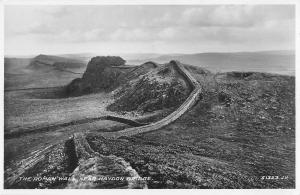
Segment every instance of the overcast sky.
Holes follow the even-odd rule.
[[[275,50],[294,49],[295,45],[295,11],[293,5],[237,5],[233,6],[229,5],[211,6],[206,5],[198,6],[151,6],[147,5],[139,6],[126,5],[122,6],[108,6],[98,5],[86,6],[80,5],[68,6],[36,6],[30,5],[26,6],[6,5],[5,10],[5,55],[22,55],[43,53],[48,54],[89,52],[106,54],[121,53],[189,53],[212,52],[247,51],[260,50]]]

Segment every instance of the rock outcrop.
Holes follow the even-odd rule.
[[[89,145],[86,139],[83,134],[74,134],[74,137],[73,137],[75,149],[78,160],[79,165],[72,174],[68,184],[66,188],[77,189],[97,189],[106,188],[110,189],[117,188],[147,188],[147,184],[131,166],[123,158],[113,155],[105,156],[93,151]]]
[[[167,64],[163,64],[135,78],[130,80],[119,88],[113,92],[115,98],[115,102],[108,107],[109,110],[116,111],[130,111],[149,112],[157,110],[179,106],[187,97],[190,91],[189,85],[181,75],[173,68],[175,67],[168,63]]]
[[[77,96],[89,93],[97,92],[102,91],[106,91],[111,89],[118,85],[118,77],[122,74],[130,70],[131,69],[122,69],[112,68],[117,66],[121,66],[125,64],[125,60],[120,57],[114,56],[99,56],[91,59],[87,66],[87,68],[84,73],[82,78],[78,78],[72,81],[67,87],[66,92],[71,96]]]
[[[120,57],[113,56],[99,57],[99,56],[91,59],[82,78],[75,79],[67,86],[66,91],[69,96],[76,96],[103,91],[108,92],[112,92],[116,101],[108,107],[109,110],[118,112],[129,111],[137,111],[142,113],[149,112],[166,108],[171,108],[180,106],[183,101],[187,98],[192,88],[186,80],[171,63],[161,64],[157,64],[153,62],[147,62],[139,66],[128,66],[124,65],[125,61]]]

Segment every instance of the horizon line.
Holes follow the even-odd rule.
[[[165,53],[145,52],[128,52],[130,53],[122,52],[115,52],[98,54],[93,52],[77,52],[73,53],[69,52],[65,53],[42,53],[22,54],[3,54],[4,57],[29,57],[41,55],[55,56],[66,55],[72,55],[87,54],[91,54],[101,56],[120,55],[143,54],[147,54],[166,55],[188,55],[201,54],[218,53],[222,54],[223,53],[248,53],[267,52],[272,52],[285,51],[294,52],[295,54],[295,49],[283,49],[275,50],[269,49],[271,50],[251,50],[231,51],[211,51],[203,52],[183,53],[177,52]]]

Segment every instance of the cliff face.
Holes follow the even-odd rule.
[[[111,56],[103,57],[99,57],[99,56],[91,59],[87,66],[87,68],[83,76],[83,80],[90,81],[94,84],[99,84],[99,82],[104,81],[105,74],[110,72],[106,70],[112,66],[120,66],[125,64],[125,60],[124,60],[120,57]]]
[[[78,78],[72,81],[67,87],[67,93],[71,96],[77,96],[90,93],[94,93],[102,91],[108,92],[112,92],[115,99],[115,102],[108,107],[109,110],[118,112],[127,111],[149,112],[166,108],[177,107],[187,98],[191,90],[189,85],[186,80],[171,63],[163,64],[157,64],[153,62],[148,62],[136,67],[124,66],[125,62],[121,57],[108,56],[106,57],[95,57],[91,59],[82,78]]]
[[[72,81],[67,87],[67,93],[72,96],[73,95],[75,96],[93,92],[106,91],[111,89],[118,85],[118,77],[122,74],[124,74],[127,70],[112,68],[115,66],[120,66],[125,64],[125,60],[120,57],[111,56],[103,57],[98,56],[91,59],[87,66],[86,72],[85,70],[82,78],[78,78]]]

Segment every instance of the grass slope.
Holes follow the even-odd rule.
[[[222,74],[204,77],[198,74],[198,79],[204,87],[203,99],[191,110],[185,115],[167,127],[155,132],[117,140],[107,140],[92,133],[88,137],[89,142],[94,150],[106,154],[114,154],[122,157],[132,165],[142,177],[151,176],[152,180],[148,183],[148,188],[295,188],[295,77],[264,75],[257,73],[246,77],[234,77],[230,74]],[[278,176],[278,179],[262,179],[266,176]]]

